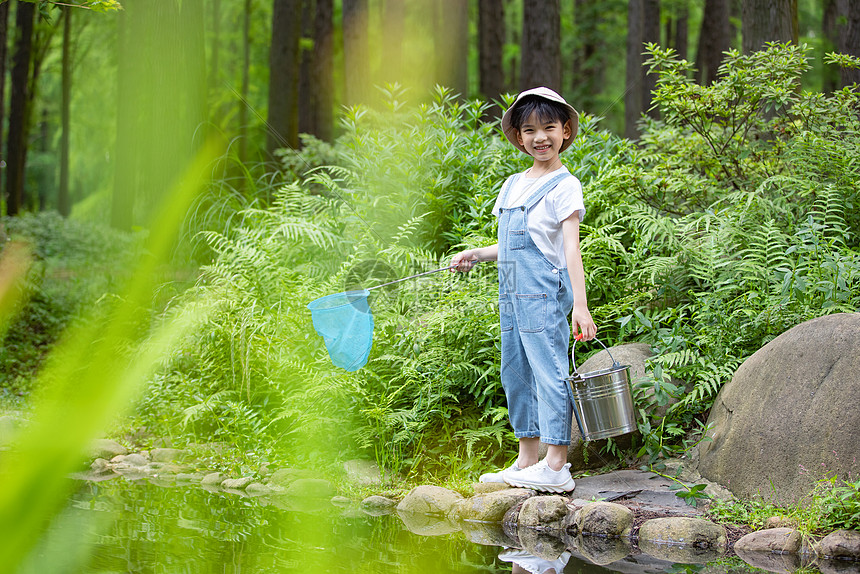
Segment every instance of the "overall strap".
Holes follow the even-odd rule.
[[[521,173],[517,173],[510,177],[503,186],[500,196],[499,201],[499,209],[500,213],[505,209],[507,201],[507,197],[510,191],[522,175]]]
[[[528,211],[538,203],[546,194],[552,190],[563,180],[568,177],[572,177],[572,175],[568,173],[562,173],[552,178],[535,191],[524,203],[525,210]]]

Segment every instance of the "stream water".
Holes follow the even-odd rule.
[[[491,539],[493,531],[455,531],[427,537],[411,532],[397,516],[370,516],[356,508],[335,507],[328,501],[299,504],[295,501],[256,499],[194,487],[165,488],[147,483],[118,479],[97,483],[82,483],[19,573],[217,573],[221,574],[306,572],[325,573],[468,573],[521,572],[511,561],[516,555],[503,547],[472,542]],[[688,572],[701,571],[705,566],[676,564],[641,555],[622,558],[603,567],[566,552],[555,565],[566,574]],[[726,569],[707,567],[709,572],[752,572],[740,562],[726,562]],[[537,573],[551,564],[537,561]]]

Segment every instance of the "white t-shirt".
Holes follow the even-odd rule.
[[[574,176],[564,178],[553,190],[547,193],[527,214],[527,223],[530,235],[536,246],[553,265],[560,268],[566,267],[564,252],[564,241],[561,223],[578,211],[580,222],[585,217],[585,210],[581,182]],[[497,198],[492,212],[497,218],[501,207],[507,208],[520,206],[538,188],[554,177],[562,173],[570,174],[565,166],[535,179],[527,178],[524,172],[508,194],[507,206],[500,206],[501,193]]]

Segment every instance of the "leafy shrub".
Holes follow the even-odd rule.
[[[206,331],[191,338],[160,376],[140,411],[190,441],[230,437],[239,443],[295,444],[298,437],[344,437],[332,458],[354,452],[372,454],[391,471],[472,473],[513,453],[500,383],[495,277],[488,265],[463,278],[441,273],[374,292],[375,342],[367,367],[350,374],[332,367],[304,305],[319,296],[387,281],[444,265],[453,249],[494,243],[494,220],[489,212],[502,179],[528,165],[528,157],[504,143],[495,123],[480,122],[487,106],[480,102],[458,102],[440,88],[430,104],[408,107],[401,92],[392,86],[387,111],[352,108],[343,115],[344,135],[329,149],[335,163],[285,175],[291,183],[274,191],[266,204],[249,202],[199,236],[213,255],[192,295],[221,302]],[[745,358],[786,329],[821,314],[854,310],[860,301],[857,223],[857,95],[848,90],[828,96],[798,91],[798,79],[806,66],[804,48],[776,45],[750,56],[728,53],[720,80],[705,88],[688,81],[689,64],[654,46],[651,60],[661,75],[655,97],[662,119],[646,121],[638,145],[598,130],[596,118],[582,117],[580,134],[563,159],[583,181],[589,214],[581,229],[591,309],[605,342],[645,341],[657,352],[636,397],[643,414],[639,452],[652,460],[676,454],[696,441],[715,396]],[[291,448],[289,456],[307,457],[312,449]]]
[[[31,382],[47,354],[69,324],[104,295],[116,289],[120,281],[126,277],[123,262],[133,258],[139,248],[139,238],[134,235],[115,231],[102,225],[67,219],[54,212],[0,218],[0,235],[6,234],[8,240],[22,241],[30,245],[33,262],[23,287],[24,293],[13,320],[0,344],[0,389],[23,396],[31,390]]]
[[[690,63],[677,58],[673,51],[650,46],[651,64],[660,75],[654,98],[662,119],[645,121],[640,146],[624,148],[626,160],[599,174],[588,198],[597,229],[611,233],[616,242],[592,245],[605,251],[619,286],[610,292],[598,290],[594,313],[605,336],[618,341],[634,339],[651,343],[657,354],[651,361],[650,379],[641,383],[654,390],[649,401],[640,394],[640,405],[654,418],[641,426],[647,452],[658,456],[666,445],[676,445],[706,415],[716,395],[744,359],[788,328],[822,314],[854,311],[858,304],[858,239],[852,228],[858,215],[857,186],[858,99],[850,89],[827,96],[798,90],[800,76],[807,67],[804,47],[773,44],[768,49],[745,56],[729,51],[719,79],[709,87],[692,83]],[[656,408],[672,402],[665,419],[655,416]]]

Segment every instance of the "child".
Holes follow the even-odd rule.
[[[519,442],[519,457],[509,469],[480,476],[481,482],[504,482],[511,485],[552,492],[572,491],[575,485],[566,462],[571,436],[571,406],[568,387],[570,327],[566,316],[570,312],[574,335],[586,340],[594,339],[596,327],[587,306],[584,274],[579,243],[579,224],[585,212],[580,182],[562,165],[559,154],[571,144],[578,128],[578,114],[562,97],[548,88],[542,87],[522,92],[501,119],[503,130],[510,143],[533,158],[532,168],[507,178],[492,210],[499,219],[497,245],[463,251],[452,258],[450,266],[467,273],[477,261],[497,260],[499,271],[499,302],[501,326],[501,377],[507,400],[510,420]],[[546,458],[538,461],[538,450],[541,441],[548,445]]]

